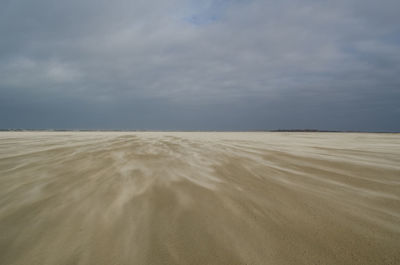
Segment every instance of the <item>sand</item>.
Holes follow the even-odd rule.
[[[157,132],[1,132],[0,137],[0,265],[36,265],[91,264],[95,265],[140,264],[392,264],[400,264],[400,134],[316,133],[201,133]]]

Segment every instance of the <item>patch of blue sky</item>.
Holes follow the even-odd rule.
[[[400,45],[400,29],[399,29],[395,31],[390,33],[383,37],[383,39],[389,43],[396,45]]]
[[[222,19],[226,11],[230,6],[239,1],[235,0],[207,0],[199,1],[189,0],[183,17],[183,21],[198,26],[214,23]]]

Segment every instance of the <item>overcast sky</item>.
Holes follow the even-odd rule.
[[[204,130],[245,130],[307,128],[340,130],[400,131],[400,0],[338,0],[334,1],[298,0],[197,0],[67,0],[0,0],[0,128],[109,129]]]

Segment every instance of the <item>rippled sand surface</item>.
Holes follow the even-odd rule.
[[[99,265],[146,264],[400,264],[400,134],[310,133],[234,133],[112,132],[2,132],[0,136],[0,264],[40,265],[87,264]]]

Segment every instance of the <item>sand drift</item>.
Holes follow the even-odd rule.
[[[96,265],[153,264],[400,264],[400,134],[312,133],[217,133],[127,132],[2,132],[0,136],[0,264],[13,265],[36,265],[91,264]]]

